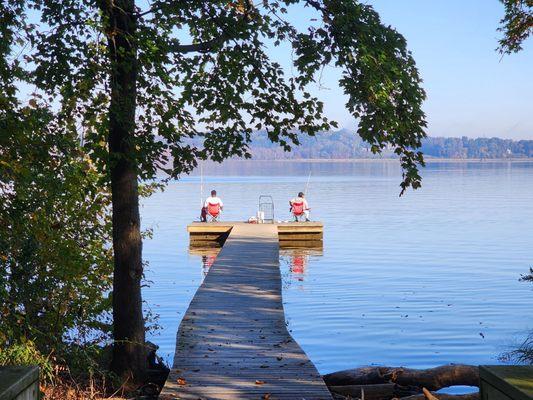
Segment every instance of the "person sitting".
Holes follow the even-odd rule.
[[[206,199],[204,204],[204,208],[202,214],[205,215],[205,222],[207,221],[207,217],[210,217],[210,222],[218,221],[220,214],[223,209],[223,203],[221,199],[217,195],[216,189],[211,191],[211,196]]]
[[[289,201],[290,206],[290,210],[294,217],[296,222],[304,221],[307,222],[309,221],[309,211],[310,209],[308,205],[307,201],[303,192],[299,192],[297,197]]]

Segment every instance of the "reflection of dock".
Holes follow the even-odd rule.
[[[244,224],[231,225],[224,245],[201,286],[194,297],[178,330],[176,349],[172,370],[160,398],[200,399],[251,399],[255,398],[288,399],[331,399],[329,392],[313,364],[287,331],[281,297],[281,278],[279,268],[279,224]],[[224,229],[210,229],[209,235],[225,234]],[[192,224],[193,231],[205,233]],[[216,224],[201,224],[209,227]]]
[[[220,251],[220,247],[189,247],[189,254],[192,255],[201,257],[202,265],[202,271],[203,279],[208,274],[209,270],[214,263]]]
[[[267,225],[275,227],[281,248],[295,248],[299,247],[310,248],[321,248],[323,239],[323,224],[320,222],[296,222],[265,224],[251,224],[240,222],[224,222],[202,223],[197,222],[188,225],[187,229],[190,235],[190,247],[220,247],[228,237],[233,227],[242,226],[250,227],[250,230],[263,225]]]

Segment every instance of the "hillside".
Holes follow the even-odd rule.
[[[357,135],[346,129],[333,132],[322,133],[314,137],[310,137],[306,135],[300,135],[301,145],[293,148],[291,152],[286,152],[277,145],[270,142],[264,132],[257,132],[253,139],[251,150],[254,159],[260,160],[273,159],[340,159],[363,158],[376,158],[370,151],[370,146],[362,141]],[[462,159],[494,159],[517,158],[533,158],[533,140],[522,140],[516,141],[508,139],[494,138],[481,138],[429,137],[424,140],[421,150],[426,157]],[[393,153],[385,150],[383,157],[394,157]]]

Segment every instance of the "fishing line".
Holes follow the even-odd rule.
[[[203,163],[204,162],[200,161],[200,174],[201,172],[200,181],[200,205],[202,209],[204,203],[203,202]]]
[[[310,181],[311,177],[311,171],[310,169],[309,173],[306,186],[304,193],[305,196],[307,196],[309,188]]]

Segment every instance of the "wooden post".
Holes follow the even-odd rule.
[[[7,366],[3,367],[0,367],[0,400],[37,400],[40,398],[39,383],[39,368],[36,366]]]
[[[480,366],[480,384],[481,400],[533,400],[533,366],[503,366]]]

